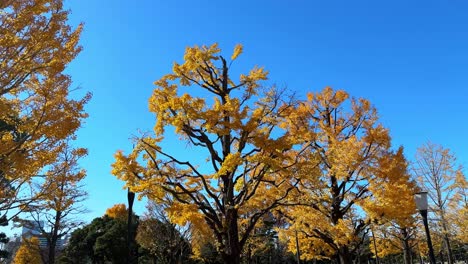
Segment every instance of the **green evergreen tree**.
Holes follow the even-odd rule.
[[[57,263],[68,264],[104,263],[123,264],[127,264],[127,246],[126,242],[127,234],[127,223],[121,219],[109,217],[108,214],[102,217],[96,218],[89,224],[76,230],[72,233],[68,244]],[[135,233],[138,223],[138,217],[135,216],[137,220],[137,224],[133,226]]]

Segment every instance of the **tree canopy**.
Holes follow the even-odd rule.
[[[299,172],[301,180],[298,187],[301,194],[295,198],[302,203],[298,206],[283,209],[292,224],[287,232],[291,237],[299,236],[301,248],[301,254],[304,259],[321,258],[339,258],[341,263],[351,263],[351,257],[367,237],[368,227],[371,222],[394,217],[404,210],[413,213],[415,209],[412,200],[412,191],[403,150],[392,151],[388,129],[384,128],[378,121],[377,111],[368,100],[351,98],[347,92],[340,90],[336,91],[327,87],[321,92],[308,94],[308,99],[291,110],[288,119],[287,128],[303,146],[304,151],[297,157],[303,164]],[[290,245],[291,250],[296,251],[295,241],[291,238]],[[400,199],[403,194],[407,199]]]
[[[260,82],[267,79],[267,71],[260,67],[255,67],[247,74],[241,74],[236,82],[230,74],[230,64],[242,53],[242,46],[236,46],[229,62],[219,54],[221,50],[215,45],[187,48],[182,64],[174,63],[173,71],[155,82],[156,87],[149,101],[149,108],[157,117],[153,135],[145,135],[135,140],[135,147],[131,153],[127,155],[120,151],[115,155],[116,161],[113,166],[113,173],[120,179],[124,180],[133,192],[138,192],[159,203],[167,204],[167,212],[172,222],[183,225],[190,222],[198,235],[214,238],[226,263],[239,263],[242,249],[259,219],[268,212],[286,202],[288,196],[295,188],[298,181],[290,177],[295,158],[291,155],[294,142],[288,131],[282,128],[280,124],[284,121],[284,112],[293,102],[273,88],[267,89],[263,88]],[[177,158],[158,144],[164,140],[166,126],[171,128],[202,155],[206,155],[206,163],[198,165],[196,161]],[[208,99],[192,96],[191,92],[197,89],[206,92],[212,97]]]
[[[79,99],[72,99],[70,95],[71,78],[64,71],[66,67],[77,55],[82,50],[78,43],[82,29],[82,24],[74,29],[67,24],[69,12],[63,9],[62,0],[27,0],[23,1],[1,1],[0,6],[0,77],[0,182],[3,188],[0,189],[0,213],[6,214],[6,210],[14,208],[23,209],[42,194],[22,191],[30,187],[31,179],[41,173],[42,169],[54,162],[65,146],[65,139],[74,136],[82,121],[87,115],[84,111],[84,106],[90,98],[90,93]]]

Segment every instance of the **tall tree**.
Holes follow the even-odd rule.
[[[156,114],[156,123],[153,136],[143,136],[135,140],[135,146],[131,154],[125,155],[120,151],[115,155],[116,161],[113,165],[113,174],[125,181],[130,189],[159,203],[168,204],[167,211],[172,222],[181,225],[190,222],[196,231],[214,238],[225,263],[239,263],[242,250],[258,221],[264,215],[284,202],[297,183],[289,169],[295,161],[288,151],[292,149],[293,142],[288,132],[279,125],[284,120],[283,111],[290,106],[290,102],[284,101],[274,89],[262,89],[260,81],[267,79],[267,73],[263,68],[255,67],[246,75],[242,74],[236,83],[230,74],[230,65],[242,51],[242,46],[236,46],[230,61],[219,55],[220,50],[216,44],[210,46],[186,48],[183,64],[174,63],[173,72],[155,82],[156,87],[149,101],[150,111]],[[194,157],[190,160],[175,156],[162,147],[166,127],[172,127],[176,133],[196,151],[209,162],[199,161]],[[193,94],[205,94],[207,99],[193,96]]]
[[[428,142],[419,148],[416,153],[415,162],[413,170],[420,183],[422,188],[428,191],[431,210],[438,219],[438,224],[441,230],[445,248],[449,264],[453,264],[453,256],[451,246],[451,242],[449,224],[447,220],[447,215],[450,201],[454,198],[455,193],[453,188],[457,175],[462,175],[461,166],[457,165],[456,157],[449,149],[445,149],[440,145]]]
[[[414,210],[414,206],[409,208],[400,195],[409,193],[409,176],[406,171],[406,161],[401,147],[398,151],[391,151],[388,130],[378,123],[377,111],[367,100],[350,98],[348,92],[326,88],[322,92],[309,94],[307,101],[290,111],[287,129],[296,136],[296,140],[301,141],[306,149],[298,158],[309,165],[298,172],[302,175],[299,188],[301,196],[296,197],[303,205],[285,210],[291,221],[289,237],[294,238],[297,232],[302,257],[306,259],[313,258],[337,258],[341,264],[351,263],[353,256],[365,240],[369,224],[385,216],[395,215],[404,210]],[[296,241],[290,241],[290,250],[296,251]]]
[[[40,229],[41,236],[47,240],[47,250],[43,255],[43,259],[46,264],[54,264],[55,262],[58,244],[69,232],[83,223],[75,218],[86,211],[80,203],[86,198],[86,193],[83,189],[82,185],[82,181],[86,175],[85,170],[79,168],[78,160],[87,154],[87,150],[82,148],[73,148],[67,144],[59,155],[58,159],[50,168],[46,174],[45,180],[40,186],[41,192],[44,194],[34,207],[32,207],[28,210],[31,217]]]
[[[28,189],[31,178],[39,174],[44,167],[53,163],[64,147],[64,139],[73,135],[80,126],[82,119],[86,117],[83,107],[90,98],[89,94],[78,100],[69,98],[71,78],[63,72],[66,67],[77,55],[81,49],[78,43],[82,28],[81,24],[73,30],[67,23],[69,12],[63,9],[62,0],[23,0],[17,1],[7,0],[0,2],[0,58],[0,185],[9,187],[0,191],[0,214],[5,214],[7,210],[14,207],[21,209],[37,197],[37,194],[28,195],[22,188]]]

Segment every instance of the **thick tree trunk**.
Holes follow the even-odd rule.
[[[56,245],[56,241],[51,241],[51,242],[48,249],[48,262],[46,263],[51,264],[55,264],[55,253]]]
[[[55,220],[53,228],[52,233],[48,240],[49,243],[48,248],[48,257],[47,255],[48,264],[55,264],[56,247],[58,239],[58,234],[60,227],[60,223],[62,219],[62,213],[61,211],[57,211],[55,216]]]
[[[227,233],[227,237],[225,239],[225,248],[222,254],[223,259],[225,264],[240,264],[240,259],[241,251],[238,230],[238,225],[237,221],[238,217],[237,210],[233,208],[229,208],[231,209],[227,209],[226,218],[226,224],[228,229],[226,233]]]
[[[240,264],[240,256],[228,255],[223,254],[223,260],[225,264]]]
[[[352,257],[347,246],[344,246],[340,248],[338,252],[339,256],[339,263],[342,264],[353,264]]]

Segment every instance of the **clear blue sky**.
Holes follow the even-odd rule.
[[[302,96],[308,91],[319,91],[325,86],[346,90],[354,96],[368,98],[378,109],[382,123],[390,129],[395,146],[404,145],[408,156],[412,158],[417,147],[429,140],[452,149],[458,157],[461,164],[468,165],[467,123],[468,79],[468,2],[464,0],[438,1],[309,1],[251,1],[153,1],[67,0],[67,5],[72,11],[71,22],[76,25],[80,20],[86,24],[81,39],[84,50],[68,69],[76,85],[82,88],[76,95],[90,90],[94,95],[86,110],[90,116],[79,133],[78,145],[89,148],[89,156],[80,163],[88,172],[85,186],[90,195],[85,205],[91,210],[86,220],[102,215],[106,209],[116,203],[126,202],[126,191],[122,190],[123,183],[114,178],[110,173],[114,152],[119,149],[129,151],[131,147],[130,137],[153,127],[156,118],[147,110],[147,101],[154,87],[153,82],[171,70],[173,61],[181,62],[185,47],[218,42],[228,57],[236,43],[244,44],[244,53],[237,62],[237,70],[247,71],[256,64],[265,66],[270,72],[269,83],[287,87]],[[138,202],[136,211],[143,212],[144,202]],[[174,147],[174,152],[184,152],[184,148]]]

